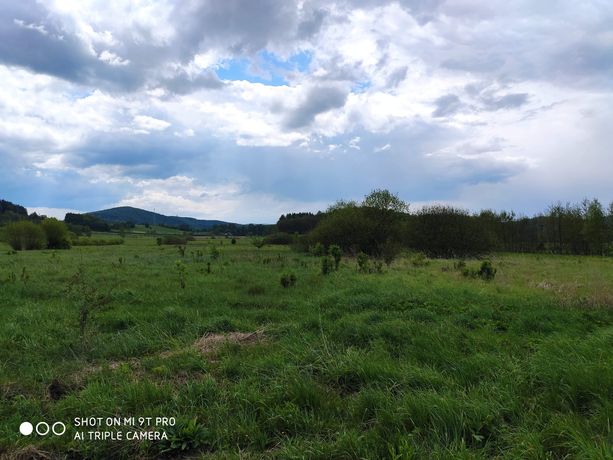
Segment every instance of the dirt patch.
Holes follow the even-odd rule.
[[[264,337],[264,332],[261,330],[250,333],[242,332],[233,332],[225,334],[214,333],[203,336],[194,343],[194,347],[203,354],[209,354],[214,352],[227,343],[252,344],[260,342]]]

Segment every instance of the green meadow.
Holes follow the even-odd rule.
[[[410,459],[414,458],[613,459],[613,259],[606,257],[498,254],[490,258],[497,275],[490,281],[463,276],[454,260],[429,260],[407,252],[379,272],[361,273],[354,258],[343,257],[338,270],[323,275],[321,258],[295,252],[284,246],[255,247],[250,239],[198,238],[182,249],[156,243],[155,237],[127,235],[124,244],[111,246],[78,246],[62,251],[43,250],[15,252],[0,242],[0,458],[219,458]],[[163,431],[167,440],[75,440],[74,417],[175,417],[174,427],[136,427],[136,431]],[[18,428],[23,421],[65,422],[68,431],[62,436],[21,435]],[[481,261],[466,260],[467,267],[478,269]]]

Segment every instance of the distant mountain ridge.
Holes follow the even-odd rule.
[[[178,228],[186,225],[197,230],[208,230],[215,226],[233,224],[233,223],[217,220],[205,220],[189,217],[169,216],[141,209],[128,206],[123,206],[86,213],[94,216],[108,223],[113,223],[130,222],[137,224],[161,225]]]

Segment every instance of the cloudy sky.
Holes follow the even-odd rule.
[[[610,0],[562,1],[409,0],[392,2],[361,0],[332,1],[308,0],[103,0],[0,0],[0,197],[61,218],[65,210],[88,211],[126,204],[165,213],[242,222],[273,222],[284,212],[323,209],[338,199],[359,199],[374,188],[388,188],[416,207],[427,202],[451,203],[469,208],[513,209],[530,215],[555,201],[575,201],[594,196],[607,203],[613,198],[613,4]]]

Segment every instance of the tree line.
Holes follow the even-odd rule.
[[[613,202],[605,209],[597,199],[585,200],[576,204],[553,204],[544,212],[533,217],[517,216],[514,212],[485,210],[475,213],[457,207],[445,205],[431,205],[410,213],[408,204],[387,190],[375,190],[364,198],[363,202],[339,201],[322,213],[299,213],[283,215],[277,223],[278,230],[293,231],[295,246],[305,249],[319,243],[326,247],[333,244],[338,245],[347,253],[363,253],[376,257],[390,258],[404,248],[421,251],[432,257],[471,257],[494,251],[517,252],[542,252],[562,254],[609,255],[613,254]]]

